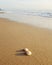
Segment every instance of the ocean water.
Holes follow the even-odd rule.
[[[35,26],[43,28],[51,29],[52,31],[52,11],[42,11],[38,10],[40,11],[34,10],[7,10],[3,11],[6,12],[4,14],[0,14],[0,18],[8,18],[8,19],[16,21],[16,22],[28,24],[34,26]]]

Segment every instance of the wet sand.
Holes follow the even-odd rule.
[[[12,21],[6,19],[0,18],[0,65],[52,65],[52,31],[51,30],[39,28],[33,27],[32,26],[20,23],[19,23]],[[22,52],[24,51],[20,51],[24,48],[30,48],[28,49],[32,51],[32,55],[31,56],[27,56]]]
[[[4,14],[6,12],[0,12],[0,14]]]

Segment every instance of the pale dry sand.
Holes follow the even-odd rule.
[[[52,65],[52,31],[50,30],[37,28],[35,27],[29,26],[25,24],[18,23],[10,21],[6,19],[0,19],[0,65]],[[19,51],[24,48],[27,48],[32,51],[32,55],[31,56],[27,56],[23,54],[23,51]]]

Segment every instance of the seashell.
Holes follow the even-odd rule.
[[[24,50],[25,52],[30,50],[27,49],[29,48],[25,48]]]
[[[30,56],[31,54],[32,56],[32,52],[30,51],[26,51],[26,55]]]

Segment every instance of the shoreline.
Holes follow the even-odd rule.
[[[6,14],[1,14],[0,18],[1,16],[1,18],[4,17],[2,18],[7,18],[11,20],[12,21],[17,21],[15,22],[19,21],[17,22],[22,23],[29,25],[34,26],[41,28],[44,28],[52,30],[52,18],[48,18],[37,16],[32,16],[28,15],[30,16],[26,15],[19,14],[9,13],[4,13]]]

